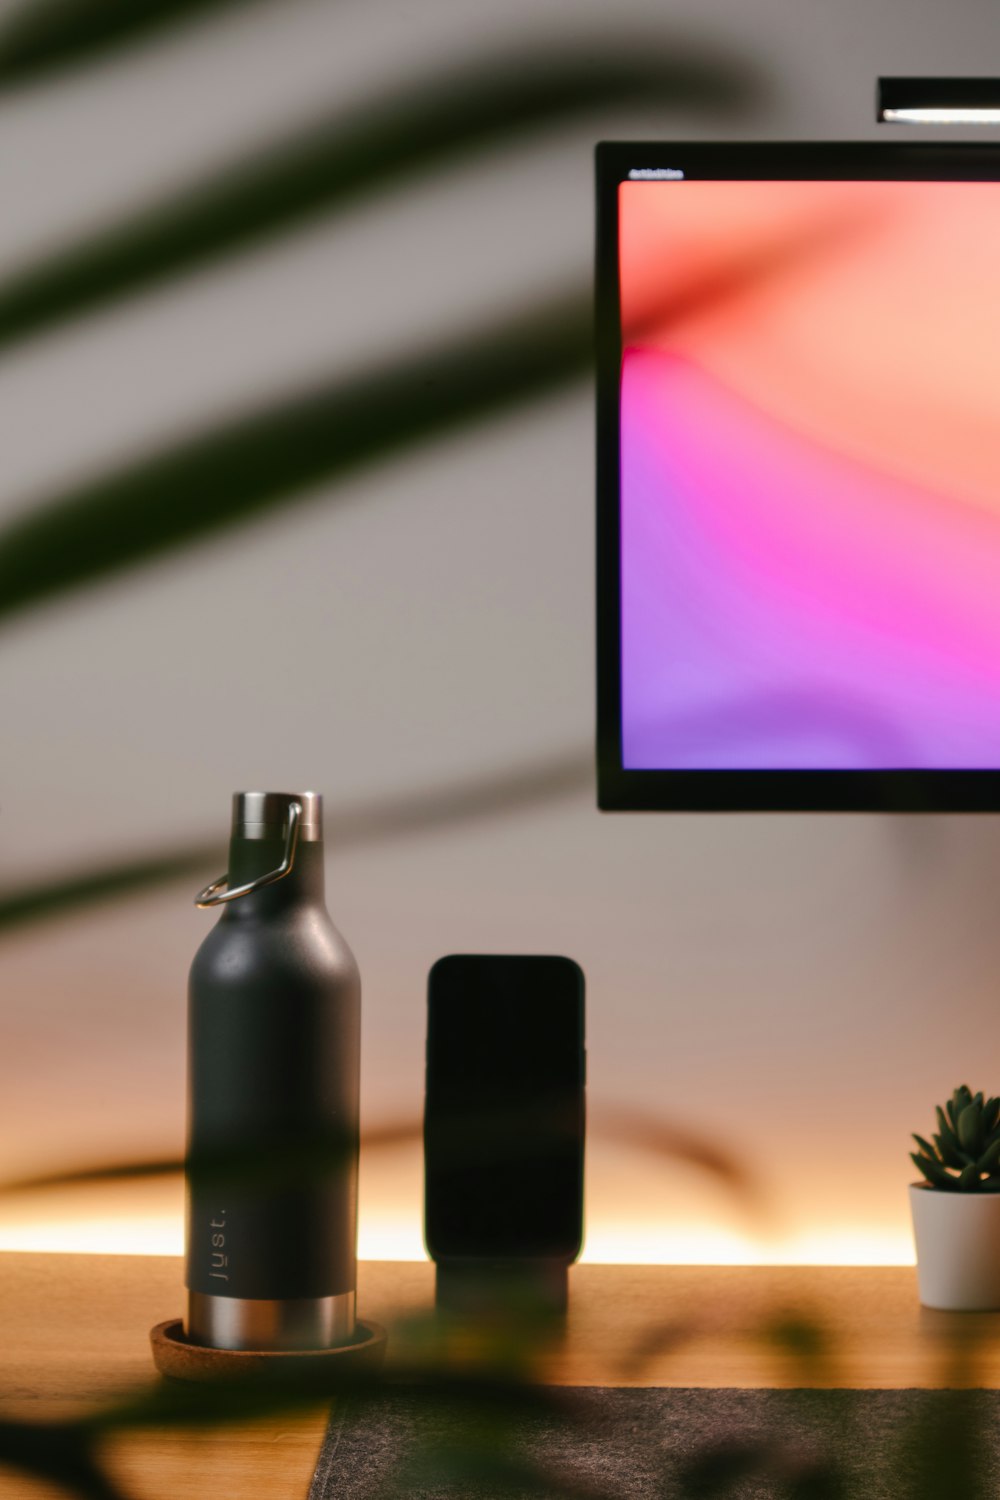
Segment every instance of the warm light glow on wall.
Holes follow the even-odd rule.
[[[147,1255],[181,1255],[183,1246],[181,1224],[174,1219],[144,1219],[125,1220],[104,1216],[48,1219],[41,1217],[14,1224],[0,1224],[0,1250],[7,1251]]]
[[[915,1259],[909,1231],[866,1230],[863,1226],[794,1234],[769,1241],[712,1226],[649,1224],[622,1225],[597,1223],[588,1231],[583,1260],[598,1263],[742,1265],[912,1265]]]
[[[0,1223],[0,1251],[15,1251],[180,1256],[183,1252],[183,1223],[177,1216],[132,1218],[83,1214],[78,1217],[47,1218],[42,1215],[11,1224]],[[391,1220],[377,1220],[362,1227],[359,1237],[359,1253],[363,1259],[420,1260],[425,1258],[419,1225]]]
[[[904,1189],[857,1206],[858,1222],[830,1222],[822,1194],[813,1201],[798,1200],[792,1212],[770,1214],[754,1222],[716,1184],[687,1166],[667,1170],[646,1156],[595,1138],[587,1163],[587,1230],[582,1260],[594,1263],[757,1265],[776,1264],[902,1265],[914,1262]],[[0,1201],[0,1250],[179,1256],[183,1250],[183,1183],[178,1176],[23,1194]],[[362,1260],[424,1260],[421,1225],[422,1161],[418,1147],[361,1153],[359,1251]]]
[[[913,1265],[914,1258],[909,1232],[868,1231],[862,1226],[802,1233],[767,1242],[710,1225],[646,1223],[623,1224],[595,1222],[589,1229],[582,1259],[594,1263],[751,1265],[760,1264]],[[176,1215],[128,1217],[105,1214],[47,1217],[40,1210],[35,1216],[0,1225],[0,1250],[145,1255],[181,1255],[183,1246],[182,1222]],[[425,1259],[419,1223],[410,1219],[374,1216],[360,1226],[359,1252],[362,1259],[415,1261]]]

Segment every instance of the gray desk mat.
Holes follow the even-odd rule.
[[[536,1500],[573,1496],[581,1500],[714,1500],[993,1500],[1000,1495],[1000,1391],[851,1391],[640,1388],[552,1388],[539,1394],[540,1407],[496,1394],[456,1402],[421,1388],[388,1387],[363,1402],[351,1397],[333,1410],[308,1499],[318,1500]]]

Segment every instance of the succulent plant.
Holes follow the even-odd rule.
[[[974,1095],[963,1085],[956,1089],[944,1108],[936,1107],[938,1133],[933,1134],[933,1144],[916,1133],[913,1137],[920,1150],[911,1154],[911,1159],[931,1187],[951,1191],[974,1192],[1000,1192],[1000,1098],[985,1099],[982,1091]]]

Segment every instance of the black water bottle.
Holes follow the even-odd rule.
[[[189,1109],[186,1262],[188,1340],[215,1348],[271,1350],[330,1347],[352,1341],[355,1323],[357,1175],[360,1027],[360,980],[354,959],[325,907],[321,797],[317,793],[246,793],[235,794],[228,875],[201,891],[197,904],[222,908],[219,920],[199,949],[191,969],[189,1001]]]

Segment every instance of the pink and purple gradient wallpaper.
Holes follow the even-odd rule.
[[[1000,756],[1000,184],[916,182],[679,182],[629,182],[619,187],[623,357],[621,379],[622,756],[626,768],[731,769],[997,768]]]

